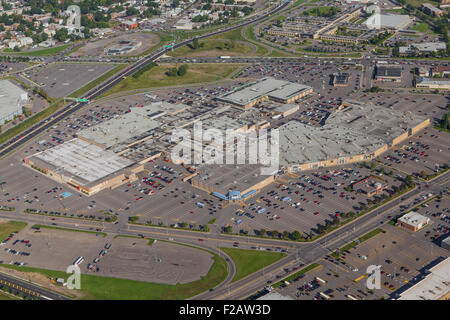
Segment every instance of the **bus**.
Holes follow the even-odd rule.
[[[326,281],[318,277],[314,277],[317,278],[315,279],[325,284],[326,282]]]
[[[79,265],[84,261],[84,257],[81,256],[77,258],[73,264],[78,266]]]
[[[323,292],[320,292],[320,296],[321,296],[327,300],[330,300],[330,297]]]

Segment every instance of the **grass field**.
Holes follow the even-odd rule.
[[[242,68],[243,64],[209,64],[204,63],[200,64],[189,64],[187,72],[184,76],[169,77],[166,73],[169,69],[175,67],[175,64],[161,64],[145,72],[137,78],[129,77],[107,92],[103,96],[109,95],[115,93],[138,89],[160,87],[185,85],[198,83],[211,82],[225,78],[232,74],[236,70]]]
[[[219,248],[231,257],[236,267],[236,273],[232,281],[233,282],[237,281],[261,269],[270,265],[286,256],[286,253],[274,252],[260,251],[229,248],[222,247],[223,248]]]
[[[199,48],[194,49],[189,46],[184,46],[175,50],[175,51],[168,53],[169,56],[176,57],[194,57],[198,56],[207,57],[215,57],[223,55],[228,55],[232,56],[248,54],[252,52],[252,48],[248,45],[244,43],[240,42],[233,41],[228,39],[217,39],[213,40],[203,40],[198,42],[204,46]]]
[[[38,50],[26,52],[12,52],[8,50],[7,52],[5,49],[5,52],[11,53],[24,56],[49,56],[57,54],[72,45],[70,44],[66,44],[60,46]]]
[[[94,234],[98,234],[104,237],[106,237],[107,234],[103,232],[90,231],[86,230],[80,230],[76,229],[64,228],[60,227],[43,225],[36,224],[32,226],[32,228],[51,229],[65,231],[76,232],[80,232]]]
[[[184,284],[171,285],[143,282],[139,281],[91,275],[81,274],[81,290],[84,294],[82,299],[99,300],[117,300],[121,299],[132,300],[180,300],[189,298],[216,286],[225,280],[227,275],[227,265],[224,259],[212,253],[214,262],[207,275],[196,281]],[[30,272],[39,273],[52,278],[59,277],[67,279],[67,273],[60,271],[43,269],[28,267],[22,267],[6,264],[2,264],[3,267],[19,270],[23,272]]]
[[[8,294],[4,293],[1,290],[0,293],[0,301],[5,300],[19,300],[21,299],[12,296]]]
[[[0,241],[2,241],[7,238],[10,234],[16,231],[21,231],[27,224],[28,223],[17,221],[7,221],[9,222],[4,222],[0,223]]]
[[[429,28],[428,24],[427,24],[423,22],[419,23],[415,23],[413,27],[410,29],[421,32],[425,32],[429,30]]]

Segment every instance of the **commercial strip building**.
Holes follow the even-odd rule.
[[[415,88],[435,89],[450,89],[450,79],[446,78],[435,78],[421,77],[416,80]]]
[[[428,269],[421,275],[422,279],[400,294],[397,300],[450,300],[450,258],[448,257],[434,266]]]
[[[433,77],[439,76],[440,77],[449,77],[450,75],[450,66],[434,66],[436,67],[432,67],[430,71],[430,76]]]
[[[311,87],[304,85],[277,79],[270,77],[266,77],[254,82],[252,82],[223,95],[217,97],[217,100],[223,102],[238,106],[244,109],[251,107],[261,101],[268,100],[283,103],[292,103],[308,94],[312,93],[313,89]]]
[[[350,75],[347,73],[340,73],[338,74],[333,74],[332,77],[332,83],[334,87],[344,87],[348,85],[348,82],[350,78]]]
[[[421,5],[421,10],[427,14],[435,16],[441,16],[445,13],[442,10],[437,8],[431,4],[427,3],[425,3]]]
[[[399,47],[399,54],[403,55],[407,55],[412,54],[416,52],[423,53],[436,52],[440,50],[446,50],[447,46],[445,42],[428,42],[426,43],[422,43],[412,44],[408,46],[403,46]]]
[[[22,89],[8,80],[0,80],[0,125],[2,125],[7,121],[13,120],[15,116],[20,116],[23,112],[23,107],[28,104],[28,96],[27,92]]]
[[[385,181],[380,178],[372,176],[363,179],[353,184],[352,187],[355,191],[362,193],[369,197],[380,194],[388,187],[388,185]]]
[[[397,224],[398,226],[415,232],[421,229],[427,225],[429,224],[430,220],[429,218],[419,214],[413,211],[407,213],[401,217],[397,219]]]
[[[382,81],[390,81],[399,82],[401,81],[402,71],[402,66],[397,65],[377,64],[375,70],[375,77],[374,75],[375,80]]]

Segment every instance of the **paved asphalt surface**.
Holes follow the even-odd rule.
[[[30,140],[63,119],[84,106],[86,102],[74,102],[57,111],[48,118],[36,124],[24,132],[5,143],[0,148],[0,158],[5,156]],[[125,78],[133,74],[160,57],[170,50],[169,48],[162,47],[157,50],[144,57],[134,64],[125,70],[120,72],[92,90],[81,98],[91,100],[99,96],[120,82]],[[290,2],[281,2],[269,12],[237,25],[226,28],[196,37],[200,39],[226,32],[257,22],[269,16],[278,12],[287,6]],[[189,39],[173,45],[173,49],[177,49],[190,43],[193,40]]]
[[[274,275],[282,273],[283,268],[301,263],[306,265],[314,261],[373,229],[382,223],[386,223],[388,214],[394,215],[394,211],[399,205],[410,201],[422,193],[438,193],[447,189],[447,182],[450,173],[448,172],[428,183],[431,189],[418,187],[400,198],[390,202],[374,211],[361,217],[355,221],[313,242],[307,243],[256,238],[250,238],[211,233],[206,234],[180,230],[171,230],[154,227],[142,227],[134,225],[129,225],[125,222],[118,224],[106,225],[103,231],[112,234],[148,235],[157,239],[168,239],[180,242],[194,244],[199,247],[205,248],[226,257],[229,273],[226,280],[215,288],[197,296],[192,299],[243,299],[265,286],[269,279],[274,280]],[[288,257],[231,285],[231,281],[236,271],[233,262],[222,252],[214,247],[220,242],[230,243],[235,242],[247,243],[255,246],[288,248],[289,253]],[[0,148],[0,157],[4,157],[26,143],[31,139],[85,105],[86,103],[73,102],[59,110],[47,119],[42,121],[4,144]],[[83,98],[90,100],[102,95],[105,91],[163,55],[170,49],[161,48],[141,59],[130,67],[114,76],[89,92]],[[57,294],[20,280],[0,274],[0,280],[8,281],[39,294],[41,299],[66,299],[61,295]],[[289,4],[284,2],[268,13],[247,21],[241,24],[200,36],[199,38],[203,38],[235,29],[257,22],[279,11]],[[14,213],[14,219],[30,222],[42,223],[42,219],[19,213]],[[60,226],[82,229],[89,229],[89,223],[75,222],[68,220]],[[174,45],[174,50],[191,42],[191,40],[185,40]],[[1,213],[0,216],[8,217],[8,213]],[[199,238],[203,239],[200,243]]]
[[[213,299],[230,299],[235,300],[244,299],[266,286],[268,280],[276,281],[275,276],[283,273],[283,278],[289,275],[284,273],[283,269],[288,267],[297,266],[301,263],[307,265],[330,253],[390,220],[387,215],[393,216],[399,213],[398,206],[409,203],[420,195],[429,193],[438,194],[442,192],[447,192],[450,178],[450,171],[428,182],[429,188],[425,188],[423,183],[416,181],[417,187],[406,194],[365,215],[316,241],[303,243],[297,242],[237,236],[220,234],[212,232],[206,233],[146,226],[130,225],[125,221],[121,221],[117,224],[105,224],[103,231],[113,236],[117,234],[142,235],[157,239],[167,240],[185,243],[210,250],[225,257],[227,261],[229,272],[227,279],[215,288],[191,298],[196,300]],[[232,260],[222,252],[217,250],[217,246],[234,243],[235,242],[268,248],[280,247],[288,250],[287,257],[243,279],[230,284],[236,271]],[[88,230],[92,226],[89,221],[82,221],[59,217],[57,226],[83,230]],[[42,217],[32,216],[17,212],[13,213],[1,212],[0,216],[30,223],[49,224],[50,222],[42,222]]]

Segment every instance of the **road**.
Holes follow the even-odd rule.
[[[69,298],[57,293],[43,288],[33,284],[33,283],[2,273],[0,273],[0,285],[3,285],[25,294],[36,299],[41,300],[69,300]]]
[[[207,249],[223,256],[227,261],[229,272],[227,279],[215,288],[191,298],[196,300],[209,299],[243,299],[266,286],[268,280],[277,282],[276,275],[282,275],[283,278],[289,275],[284,273],[283,269],[288,267],[299,266],[299,264],[307,265],[330,253],[385,223],[391,219],[387,216],[394,216],[400,212],[398,206],[410,203],[420,195],[429,193],[438,194],[442,192],[447,192],[450,181],[450,172],[447,172],[427,183],[431,188],[424,188],[425,183],[417,181],[417,187],[409,192],[369,213],[313,242],[298,242],[237,236],[220,234],[212,232],[206,233],[164,228],[135,225],[131,225],[124,221],[103,224],[102,229],[111,236],[119,234],[136,235],[142,235],[157,239],[185,243]],[[249,276],[234,283],[230,283],[236,271],[232,260],[222,252],[217,249],[218,246],[226,244],[230,245],[238,241],[241,245],[256,246],[267,248],[284,248],[288,250],[287,257]],[[1,212],[0,217],[47,225],[57,221],[57,226],[85,230],[90,230],[101,227],[93,222],[67,218],[58,218],[54,221],[44,217],[17,212],[13,213]]]
[[[51,115],[50,117],[34,125],[30,128],[6,142],[0,146],[0,158],[4,157],[29,141],[44,131],[78,110],[87,104],[86,102],[72,102]],[[177,49],[190,43],[193,39],[187,39],[173,45],[172,49],[164,47],[160,48],[146,56],[143,57],[133,65],[115,75],[90,91],[81,98],[89,100],[95,99],[119,83],[127,77],[132,75],[165,54],[170,50]],[[273,14],[275,14],[287,6],[290,3],[282,1],[276,5],[273,9],[263,14],[239,24],[226,28],[217,30],[213,32],[198,36],[197,38],[201,39],[230,31],[251,24],[255,23]]]

